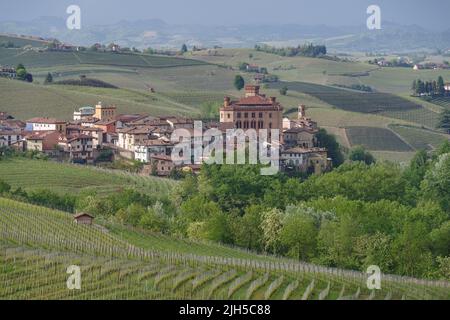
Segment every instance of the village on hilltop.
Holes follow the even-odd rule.
[[[34,151],[43,153],[56,160],[82,164],[93,164],[103,150],[111,150],[114,157],[143,162],[142,173],[168,177],[173,170],[190,171],[196,173],[200,170],[201,161],[177,164],[172,161],[171,154],[174,147],[171,136],[175,129],[183,129],[189,133],[194,145],[194,119],[176,116],[164,116],[156,117],[145,114],[118,114],[115,106],[105,105],[100,102],[94,107],[83,107],[73,112],[73,120],[65,121],[43,116],[21,121],[4,112],[0,112],[0,146],[21,151]],[[283,108],[275,97],[268,97],[261,93],[259,85],[246,85],[245,96],[235,102],[225,96],[223,105],[220,109],[220,121],[204,124],[203,130],[214,128],[220,130],[225,136],[227,129],[253,129],[257,132],[263,129],[277,129],[281,132],[280,145],[280,168],[292,171],[318,174],[331,169],[331,160],[327,155],[327,149],[318,147],[316,136],[318,129],[317,123],[306,115],[306,109],[304,105],[299,106],[297,119],[293,120],[283,117]]]

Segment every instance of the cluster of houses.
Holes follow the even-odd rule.
[[[0,77],[15,79],[17,76],[17,74],[15,68],[7,66],[0,66]]]
[[[0,146],[15,148],[22,150],[35,150],[64,161],[89,164],[94,163],[102,150],[109,149],[118,157],[143,162],[144,174],[155,174],[161,176],[168,176],[175,169],[197,173],[202,163],[188,162],[178,166],[172,161],[171,154],[174,147],[173,136],[174,130],[181,129],[195,139],[193,119],[175,116],[156,117],[145,114],[118,114],[115,106],[104,105],[100,102],[94,107],[83,107],[74,112],[72,121],[67,121],[44,117],[33,118],[23,122],[4,112],[0,113]],[[280,141],[280,164],[283,169],[303,172],[320,173],[330,169],[331,160],[327,155],[327,150],[319,147],[316,138],[318,130],[317,123],[306,115],[305,105],[299,106],[297,119],[283,118],[283,108],[275,97],[268,97],[260,93],[259,85],[246,85],[245,96],[233,102],[230,97],[225,97],[223,105],[220,109],[220,121],[203,124],[203,130],[214,128],[219,130],[225,135],[228,129],[253,129],[257,131],[265,129],[279,129],[282,133]]]

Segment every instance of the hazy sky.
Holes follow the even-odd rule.
[[[82,23],[89,25],[113,23],[120,20],[155,19],[160,19],[172,24],[234,25],[263,23],[268,24],[283,24],[288,23],[312,25],[323,24],[332,26],[343,25],[365,25],[367,17],[366,8],[371,4],[376,4],[381,7],[382,19],[405,25],[416,24],[431,29],[450,29],[450,0],[444,0],[219,0],[79,0],[0,0],[0,21],[11,20],[25,21],[42,16],[49,16],[66,17],[66,9],[69,4],[78,4],[82,11]]]

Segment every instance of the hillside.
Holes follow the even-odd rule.
[[[38,47],[43,47],[47,45],[49,41],[46,41],[40,38],[36,37],[24,36],[12,35],[0,34],[0,45],[3,44],[12,44],[14,47],[19,48],[27,46]]]
[[[362,273],[326,268],[285,260],[274,261],[269,257],[244,255],[238,251],[228,250],[227,257],[221,256],[221,250],[216,250],[214,256],[201,256],[195,246],[190,253],[181,253],[176,250],[176,240],[172,241],[174,248],[167,253],[151,247],[151,238],[147,238],[148,248],[131,244],[103,227],[74,224],[69,214],[0,198],[0,283],[0,297],[4,299],[193,299],[304,299],[312,300],[323,299],[434,299],[439,298],[448,299],[448,282],[437,283],[385,276],[381,291],[371,292],[366,289],[366,275]],[[65,286],[67,278],[66,267],[75,264],[81,267],[82,290],[68,290]]]
[[[126,187],[137,189],[142,193],[151,194],[157,193],[166,196],[169,192],[177,183],[172,180],[153,177],[145,177],[127,173],[120,171],[114,171],[93,167],[89,167],[58,163],[50,161],[31,160],[16,158],[11,158],[0,161],[0,179],[6,182],[15,188],[19,187],[27,191],[42,189],[44,188],[60,194],[69,193],[78,193],[84,191],[98,192],[100,194],[106,194],[116,191],[121,190]]]
[[[0,63],[24,63],[35,78],[34,84],[0,79],[0,109],[24,120],[43,115],[64,119],[71,119],[73,110],[85,105],[93,105],[99,101],[117,106],[119,113],[147,113],[151,115],[187,115],[197,118],[202,117],[202,105],[206,103],[220,104],[226,94],[236,97],[243,95],[232,86],[236,74],[242,74],[247,83],[253,83],[253,74],[239,72],[237,66],[243,62],[252,63],[267,68],[269,73],[277,75],[281,83],[264,85],[262,90],[268,95],[276,96],[285,109],[286,116],[295,117],[298,105],[305,104],[309,115],[322,127],[336,136],[338,141],[346,148],[350,148],[356,144],[346,128],[367,127],[366,131],[381,129],[389,133],[391,125],[415,127],[414,138],[417,142],[413,146],[413,150],[386,148],[381,144],[375,148],[363,135],[358,142],[369,147],[379,159],[407,162],[418,148],[414,146],[430,145],[435,148],[437,143],[430,144],[427,132],[434,131],[440,113],[446,106],[445,101],[426,101],[409,96],[410,86],[415,78],[432,79],[440,75],[450,80],[450,70],[423,70],[415,71],[409,68],[379,68],[362,61],[360,56],[348,56],[349,61],[345,61],[300,57],[285,57],[249,49],[214,49],[185,53],[184,58],[87,52],[30,52],[17,49],[0,49]],[[49,71],[53,76],[54,81],[77,80],[82,75],[106,82],[119,88],[113,89],[59,85],[42,85]],[[375,92],[369,94],[336,86],[369,85]],[[410,131],[396,131],[403,141],[410,141]],[[279,88],[285,85],[290,89],[285,97],[280,95]]]

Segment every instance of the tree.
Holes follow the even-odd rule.
[[[416,221],[414,222],[407,222],[404,224],[402,232],[394,242],[393,247],[393,256],[395,257],[396,267],[395,271],[399,274],[417,277],[421,277],[430,270],[432,262],[431,254],[428,248],[429,244],[429,240],[426,228],[422,222]]]
[[[245,85],[245,82],[242,76],[240,75],[236,75],[234,81],[234,87],[239,91],[243,89]]]
[[[411,91],[412,89],[413,94],[416,94],[417,92],[417,80],[414,80],[412,84]]]
[[[141,217],[139,221],[139,225],[153,232],[165,232],[168,227],[168,222],[166,214],[164,212],[163,206],[161,202],[157,201],[153,207],[147,209],[147,210]]]
[[[408,203],[413,204],[417,202],[418,197],[421,183],[425,176],[426,172],[429,168],[428,155],[425,150],[420,150],[422,151],[418,151],[408,166],[403,173],[403,177],[405,180],[405,193],[404,197]]]
[[[0,194],[9,192],[11,190],[11,186],[7,183],[2,180],[0,180]]]
[[[17,78],[18,80],[22,80],[22,81],[26,80],[27,72],[25,68],[19,68],[17,69],[16,70]]]
[[[443,210],[450,210],[450,153],[447,153],[440,156],[439,157],[433,167],[428,171],[422,184],[422,188],[426,197],[430,199],[433,199],[440,203]]]
[[[53,82],[53,77],[51,73],[49,72],[47,75],[44,83],[47,84],[49,84]]]
[[[265,250],[275,254],[279,253],[281,246],[280,239],[280,235],[282,228],[282,222],[283,214],[280,210],[276,209],[271,210],[263,213],[263,220],[261,224],[261,227],[263,231],[263,237],[265,246]]]
[[[439,121],[437,127],[446,131],[446,133],[450,134],[450,109],[447,109],[441,113]]]
[[[188,50],[187,45],[185,44],[183,44],[181,49],[181,53],[183,53],[183,54],[187,52]]]
[[[257,205],[251,205],[245,209],[245,214],[240,218],[236,221],[235,233],[236,239],[236,244],[245,248],[255,250],[262,250],[262,241],[263,243],[261,226],[262,220],[262,207]]]
[[[361,161],[367,164],[368,165],[375,163],[375,159],[371,153],[367,151],[366,150],[363,146],[357,146],[353,148],[352,148],[349,154],[349,159],[352,161]]]
[[[283,225],[280,234],[281,243],[289,248],[290,254],[301,260],[305,261],[309,257],[313,256],[315,250],[316,244],[317,230],[314,224],[313,218],[300,214],[298,211],[294,213],[286,215],[283,221]]]
[[[284,87],[280,88],[279,93],[280,91],[280,94],[284,96],[287,95],[288,89],[288,87],[286,86],[282,86]]]
[[[319,147],[327,148],[328,152],[328,156],[333,159],[332,160],[333,166],[336,167],[340,166],[344,161],[344,157],[341,151],[341,150],[340,146],[336,140],[335,136],[333,135],[328,134],[326,130],[324,129],[320,129],[318,133],[316,135],[317,143]]]
[[[438,77],[437,86],[437,90],[439,95],[443,95],[445,92],[445,85],[444,80],[442,76],[440,76]]]
[[[32,74],[28,73],[27,73],[25,77],[25,81],[30,82],[28,83],[32,83],[33,82],[33,78]]]

